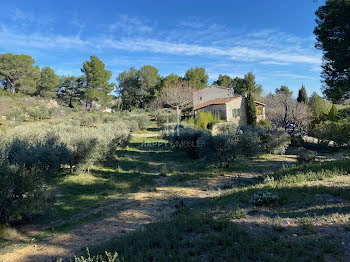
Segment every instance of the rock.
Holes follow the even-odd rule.
[[[293,234],[294,237],[297,237],[297,234]]]

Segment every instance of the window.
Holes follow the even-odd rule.
[[[233,109],[232,112],[232,117],[235,118],[239,117],[240,115],[240,109]]]
[[[199,100],[202,101],[202,97],[199,97]]]

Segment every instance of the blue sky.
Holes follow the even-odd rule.
[[[227,74],[233,77],[242,76],[251,70],[256,76],[257,82],[263,85],[264,92],[267,93],[282,85],[287,85],[296,93],[299,87],[304,83],[309,94],[314,91],[320,92],[321,52],[314,48],[315,38],[312,31],[315,26],[315,11],[325,0],[251,0],[211,1],[207,0],[117,1],[102,0],[98,1],[50,1],[2,0],[0,23],[0,52],[23,53],[31,55],[39,66],[50,66],[60,75],[79,75],[82,62],[89,59],[90,54],[98,56],[113,73],[113,82],[119,73],[132,67],[139,68],[143,65],[152,65],[158,68],[161,75],[173,73],[183,75],[188,68],[196,66],[205,67],[209,77],[209,85],[220,74]]]

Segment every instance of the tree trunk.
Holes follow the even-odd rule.
[[[177,104],[176,108],[177,118],[177,133],[178,137],[180,135],[179,133],[179,129],[181,117],[181,110],[179,106]]]

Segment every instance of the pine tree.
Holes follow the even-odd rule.
[[[302,102],[306,104],[308,103],[308,98],[306,90],[304,85],[302,85],[302,86],[299,90],[297,100],[298,102]]]
[[[338,112],[337,107],[333,104],[328,114],[328,119],[332,121],[337,121],[338,119]]]
[[[37,88],[37,94],[42,97],[48,98],[52,98],[56,97],[59,86],[59,78],[60,77],[55,74],[54,70],[49,67],[43,67],[41,71],[41,79],[39,84]]]
[[[249,92],[247,95],[246,100],[246,106],[247,124],[250,125],[256,125],[257,118],[256,113],[256,107],[253,95]]]
[[[104,102],[113,98],[110,94],[113,90],[115,85],[114,83],[108,83],[113,73],[109,70],[105,69],[105,65],[100,59],[95,56],[91,56],[89,61],[84,61],[83,66],[82,72],[85,74],[86,84],[84,87],[84,96],[87,101],[86,105],[89,103],[91,108],[93,101],[97,101]]]

